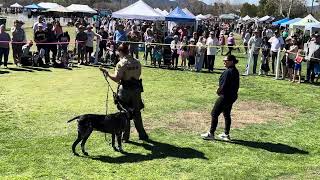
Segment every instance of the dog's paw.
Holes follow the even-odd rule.
[[[73,155],[76,156],[80,156],[78,153],[74,152]]]
[[[88,156],[90,155],[86,152],[82,153],[86,156]]]

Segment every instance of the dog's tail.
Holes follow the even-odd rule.
[[[75,120],[80,118],[80,116],[77,116],[73,118],[66,122],[69,123]]]

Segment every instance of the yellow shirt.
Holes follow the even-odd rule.
[[[130,56],[126,56],[126,57],[121,58],[119,62],[117,64],[115,70],[115,74],[120,77],[121,80],[130,80],[133,78],[137,80],[141,79],[140,78],[141,72],[141,66],[140,62],[136,59]]]

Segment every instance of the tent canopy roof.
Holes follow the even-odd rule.
[[[305,30],[312,30],[312,28],[315,28],[320,29],[320,24],[318,23],[309,23],[311,24],[307,24],[305,27]]]
[[[33,4],[25,6],[24,8],[29,9],[44,9],[44,8],[38,5],[33,3]]]
[[[191,22],[196,20],[196,18],[189,15],[184,12],[180,7],[176,7],[173,11],[168,14],[170,15],[167,15],[165,19],[168,21],[183,22]]]
[[[185,8],[183,9],[182,9],[184,13],[192,17],[196,18],[196,16],[186,8]]]
[[[238,18],[238,16],[234,14],[230,13],[231,14],[223,14],[219,16],[220,19],[229,20],[233,20]]]
[[[12,8],[23,8],[23,6],[17,3],[14,4],[9,6]]]
[[[290,20],[286,22],[281,23],[281,26],[286,27],[284,26],[289,25],[296,22],[300,21],[302,18],[296,18],[291,20]]]
[[[281,19],[272,23],[272,25],[280,25],[280,24],[285,22],[290,21],[290,18],[283,18],[285,19]]]
[[[200,20],[207,19],[207,17],[201,14],[197,15],[196,18]]]
[[[258,22],[269,22],[274,20],[274,17],[269,16],[265,16],[263,17],[259,19],[258,18]]]
[[[125,8],[120,10],[113,13],[112,12],[112,17],[116,18],[131,19],[151,20],[163,20],[165,19],[164,15],[161,14],[155,10],[143,1],[141,0],[140,0],[135,3]]]
[[[49,12],[60,12],[65,13],[72,12],[74,12],[70,10],[60,5],[57,7],[46,10]]]
[[[43,7],[45,9],[49,9],[59,7],[60,5],[56,3],[44,2],[40,2],[42,3],[38,3],[38,6]]]
[[[301,26],[299,27],[303,26],[306,26],[307,24],[314,23],[320,23],[319,21],[314,18],[310,13],[309,15],[297,22],[290,24],[290,28],[296,27],[297,26]]]
[[[86,13],[95,14],[98,12],[87,5],[75,4],[71,4],[71,5],[67,7],[65,7],[69,10],[73,12],[77,12]]]

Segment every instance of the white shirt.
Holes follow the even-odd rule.
[[[47,24],[45,22],[39,23],[40,22],[35,22],[33,26],[33,30],[35,33],[38,29],[38,24],[42,24],[43,25],[43,29],[44,31],[47,27]]]
[[[207,55],[216,55],[217,51],[217,47],[209,47],[212,46],[218,46],[219,44],[219,42],[217,38],[215,36],[213,39],[210,37],[209,37],[206,42],[207,47],[208,45],[207,50]]]
[[[278,38],[274,36],[269,39],[269,43],[271,43],[271,51],[274,52],[278,52],[282,45],[284,45],[284,41],[282,37],[278,37]]]
[[[250,33],[246,33],[244,39],[244,43],[248,43],[251,37]]]

